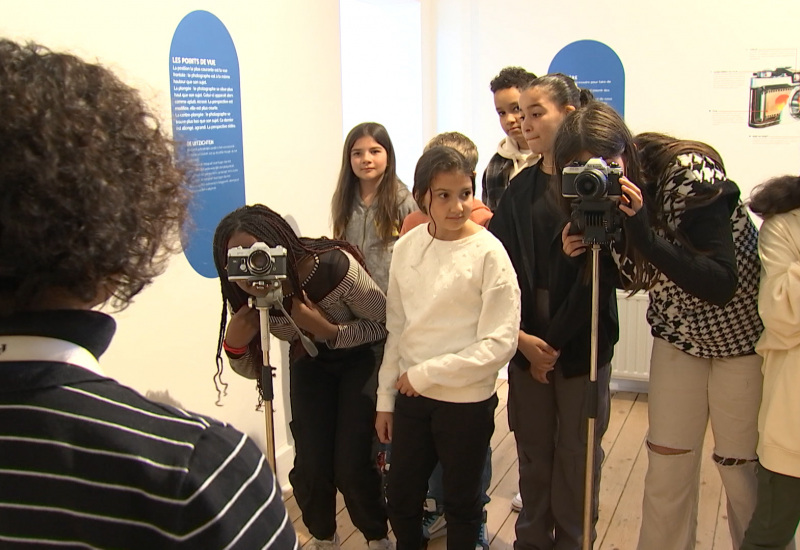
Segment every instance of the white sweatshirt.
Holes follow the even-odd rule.
[[[395,382],[405,372],[415,391],[426,397],[442,401],[463,403],[484,401],[493,395],[497,373],[516,352],[520,315],[520,294],[514,269],[502,244],[487,229],[455,242],[433,239],[428,232],[428,224],[422,224],[409,232],[396,243],[390,269],[387,302],[387,328],[389,332],[379,376],[377,411],[393,412],[396,393]]]
[[[513,161],[513,168],[509,174],[509,181],[517,175],[524,169],[537,163],[541,155],[533,155],[529,149],[522,150],[514,139],[507,136],[500,141],[497,148],[497,152],[500,156]]]

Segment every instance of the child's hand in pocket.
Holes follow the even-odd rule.
[[[403,373],[397,382],[395,386],[398,391],[402,394],[411,397],[417,397],[420,395],[413,387],[408,379],[407,373]]]

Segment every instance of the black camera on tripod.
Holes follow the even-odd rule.
[[[562,197],[572,199],[572,233],[583,234],[585,244],[602,244],[613,241],[619,238],[622,224],[622,220],[618,205],[622,195],[620,179],[624,174],[622,168],[614,162],[608,163],[603,158],[595,157],[584,163],[577,161],[571,163],[562,170]]]
[[[618,199],[622,194],[620,182],[620,178],[624,175],[621,167],[615,163],[607,163],[604,159],[597,157],[583,163],[576,161],[565,167],[562,172],[562,195],[566,198],[601,198],[606,197]]]

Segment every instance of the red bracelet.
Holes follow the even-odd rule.
[[[230,347],[224,339],[222,344],[225,351],[234,355],[241,355],[245,354],[248,350],[248,345],[238,348]]]

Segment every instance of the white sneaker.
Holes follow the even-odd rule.
[[[392,541],[387,538],[377,540],[372,540],[368,542],[368,546],[369,550],[395,550],[395,545]]]
[[[335,534],[333,540],[318,539],[313,536],[308,543],[302,548],[305,550],[340,550],[340,540],[337,533]]]
[[[447,525],[445,517],[440,511],[434,498],[427,498],[425,502],[423,515],[422,528],[423,538],[427,540],[440,537],[445,536],[447,532]]]
[[[523,503],[521,495],[521,493],[517,493],[513,498],[511,502],[511,505],[512,511],[519,512],[521,511],[523,507]]]

